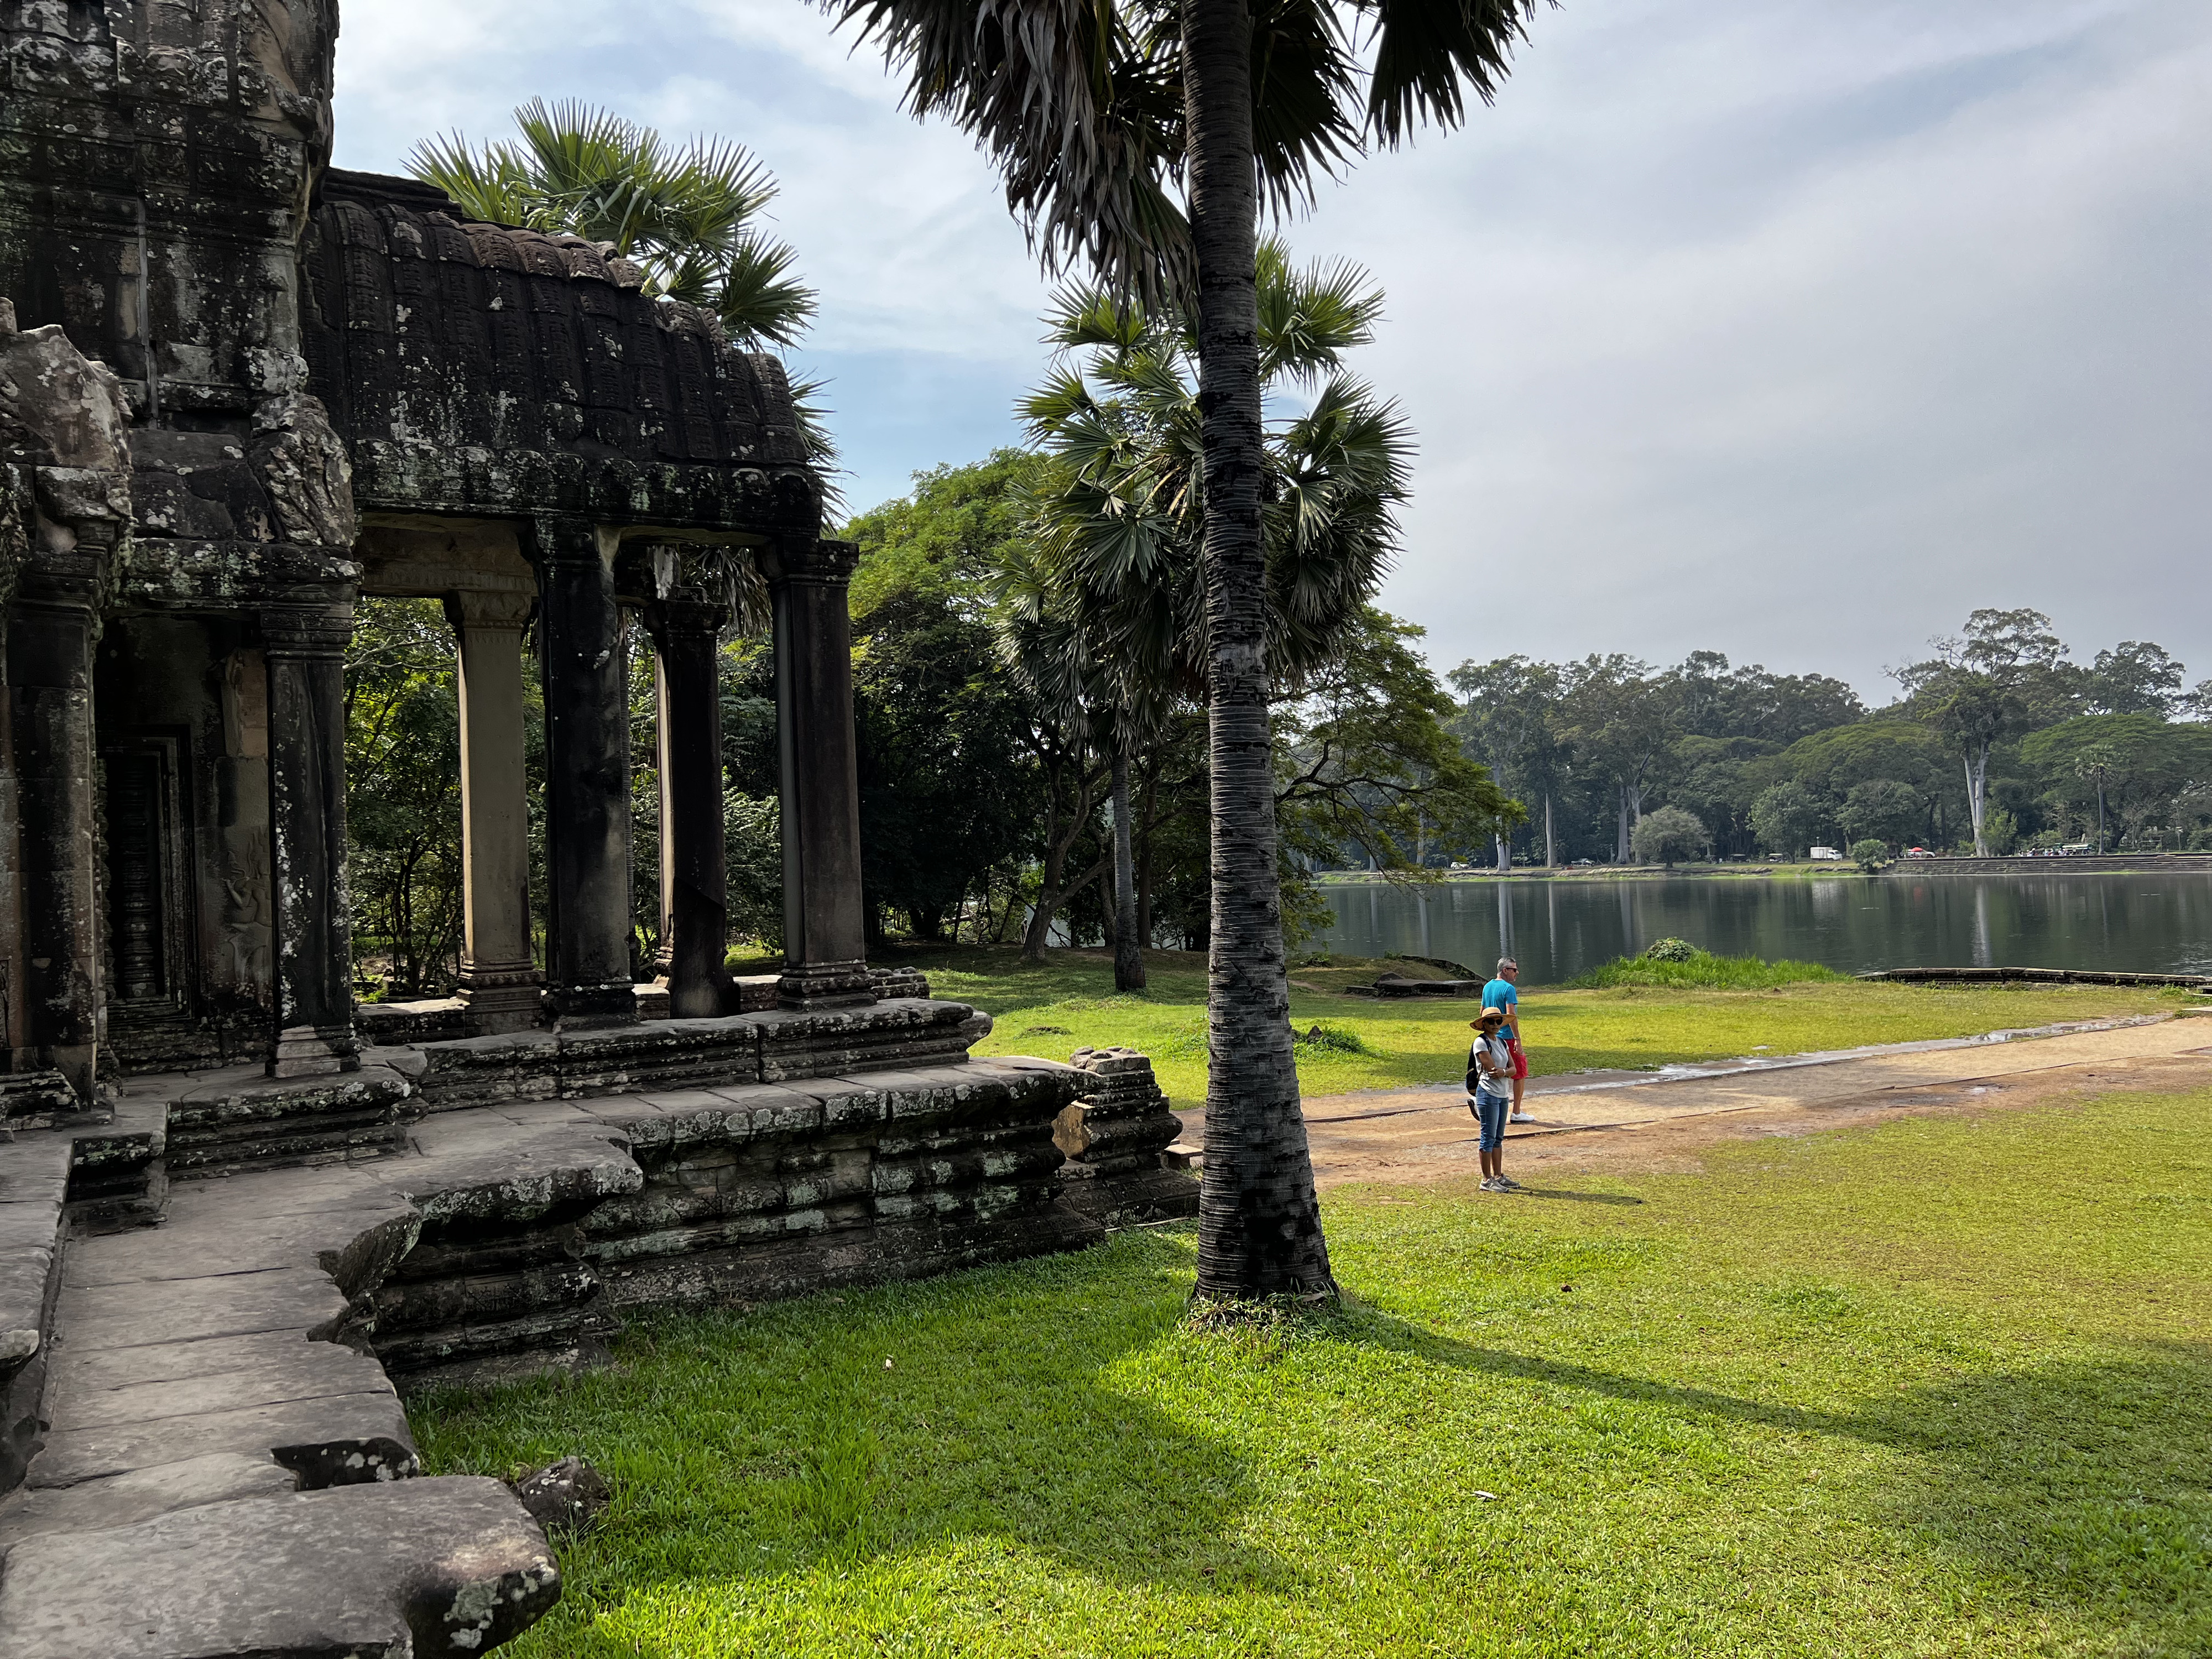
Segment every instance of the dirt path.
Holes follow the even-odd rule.
[[[1633,1073],[1532,1079],[1525,1103],[1535,1122],[1509,1130],[1506,1167],[1523,1180],[1627,1165],[1643,1169],[1694,1167],[1702,1147],[1723,1140],[1807,1133],[1906,1112],[1936,1112],[1966,1103],[2008,1107],[2125,1089],[2181,1090],[2212,1085],[2212,1019],[2198,1017],[1938,1050],[1908,1048],[1711,1076],[1651,1079]],[[1313,1097],[1304,1103],[1317,1181],[1324,1187],[1357,1181],[1409,1182],[1454,1180],[1477,1172],[1475,1127],[1456,1085]],[[1184,1145],[1202,1145],[1203,1114],[1184,1110]]]

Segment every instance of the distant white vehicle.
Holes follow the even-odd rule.
[[[1823,846],[1814,846],[1809,850],[1809,856],[1812,860],[1842,861],[1845,854],[1838,849]]]

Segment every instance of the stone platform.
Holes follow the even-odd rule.
[[[1197,1186],[1158,1156],[1179,1129],[1140,1054],[1106,1050],[1075,1063],[966,1056],[988,1018],[923,995],[864,1008],[370,1048],[359,1072],[276,1083],[249,1067],[129,1079],[111,1121],[19,1132],[0,1149],[0,1659],[99,1653],[155,1658],[482,1651],[528,1626],[560,1594],[553,1556],[519,1502],[497,1481],[421,1475],[399,1390],[436,1382],[485,1382],[600,1359],[627,1310],[652,1305],[739,1304],[1085,1246],[1117,1219],[1194,1211]]]

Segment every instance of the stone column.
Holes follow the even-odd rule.
[[[848,597],[858,549],[845,542],[793,539],[765,549],[762,564],[772,593],[779,735],[787,966],[779,983],[780,1000],[790,1008],[847,1005],[875,1000],[866,963]]]
[[[446,610],[458,637],[465,929],[458,996],[467,1005],[470,1030],[480,1035],[528,1029],[539,1016],[541,978],[532,957],[528,896],[528,830],[521,639],[533,602],[527,593],[463,592],[448,598]]]
[[[548,1000],[560,1024],[571,1028],[633,1023],[637,1017],[629,956],[631,929],[631,829],[629,764],[630,742],[623,617],[612,570],[617,537],[583,520],[547,515],[533,520],[528,528],[540,582],[539,641],[548,741],[546,811],[550,891]]]
[[[97,638],[104,570],[112,550],[113,526],[80,524],[64,544],[45,544],[31,554],[21,570],[8,628],[7,665],[20,833],[22,985],[16,990],[24,1029],[16,1035],[16,1068],[58,1071],[81,1102],[91,1101],[104,1023],[104,953],[100,927],[92,652]]]
[[[717,663],[718,635],[728,619],[728,607],[699,597],[673,596],[653,600],[641,612],[655,645],[660,812],[661,949],[657,965],[670,993],[672,1018],[710,1018],[737,1012],[737,988],[727,972],[727,874],[723,809],[721,730]]]
[[[346,884],[343,657],[352,628],[352,591],[332,587],[313,600],[266,605],[259,612],[268,690],[270,805],[275,945],[275,1043],[269,1074],[279,1078],[328,1073],[358,1067],[358,1047],[352,1029],[352,969],[349,905]]]

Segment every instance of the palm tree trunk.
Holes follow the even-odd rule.
[[[1149,945],[1153,936],[1153,915],[1152,896],[1154,863],[1152,842],[1153,816],[1157,769],[1147,771],[1143,798],[1142,817],[1144,823],[1143,850],[1138,862],[1138,899],[1137,922],[1139,940]]]
[[[1208,1086],[1196,1297],[1236,1301],[1283,1292],[1334,1292],[1319,1212],[1291,1045],[1279,883],[1265,644],[1266,576],[1261,515],[1261,417],[1256,291],[1257,194],[1254,155],[1251,13],[1246,0],[1183,0],[1182,15],[1192,235],[1197,266],[1212,810]]]
[[[1114,822],[1115,980],[1117,991],[1125,992],[1145,989],[1146,981],[1142,948],[1145,942],[1139,931],[1137,883],[1135,878],[1128,760],[1117,744],[1111,763],[1111,811]]]

